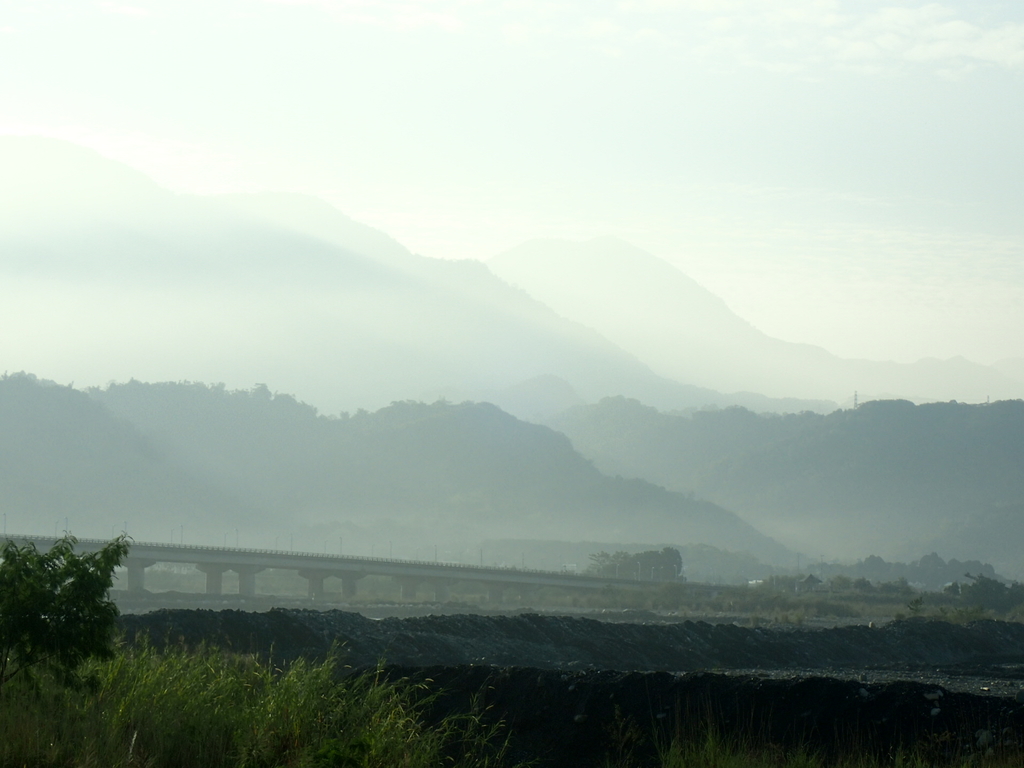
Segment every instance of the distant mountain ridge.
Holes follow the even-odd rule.
[[[458,391],[460,399],[493,399],[526,415],[544,411],[552,400],[545,394],[532,403],[519,385],[545,376],[559,379],[586,402],[622,393],[668,409],[740,403],[761,410],[829,410],[831,402],[775,399],[756,394],[729,395],[662,377],[590,328],[564,318],[524,292],[509,287],[480,262],[435,260],[416,256],[388,236],[357,223],[316,198],[274,194],[201,196],[170,193],[133,170],[62,141],[0,137],[0,199],[11,204],[0,212],[0,324],[14,330],[0,338],[0,356],[9,370],[35,370],[50,377],[57,366],[74,372],[66,378],[99,382],[130,379],[226,381],[237,387],[268,380],[329,412],[377,407],[408,398],[430,400]]]
[[[606,237],[584,242],[534,240],[491,258],[487,263],[495,273],[544,302],[565,317],[593,328],[622,348],[633,353],[660,375],[723,391],[754,391],[774,396],[828,399],[843,403],[859,391],[862,399],[902,397],[918,401],[955,399],[975,402],[1024,396],[1024,383],[996,369],[957,358],[946,360],[924,359],[912,364],[843,359],[812,345],[792,343],[769,337],[732,312],[723,301],[664,260],[615,238]]]
[[[518,536],[619,542],[638,535],[680,544],[699,543],[752,553],[766,561],[789,561],[788,551],[728,511],[645,482],[604,476],[573,449],[566,437],[545,427],[520,421],[489,404],[397,403],[373,413],[362,412],[341,418],[327,418],[289,396],[272,394],[265,386],[240,392],[190,383],[147,384],[132,382],[86,393],[19,375],[0,378],[0,502],[15,523],[45,521],[41,534],[69,519],[75,532],[101,536],[125,526],[139,540],[185,536],[188,542],[214,544],[239,529],[249,546],[291,546],[314,551],[345,538],[349,552],[371,553],[370,545],[394,545],[401,556],[427,559],[426,547],[440,546],[442,555],[474,553],[476,544],[487,538]]]
[[[1001,401],[986,405],[943,403],[916,405],[906,401],[875,401],[829,414],[758,415],[738,408],[693,413],[692,417],[673,416],[624,398],[610,398],[594,406],[579,406],[547,422],[570,437],[575,447],[605,473],[642,478],[679,491],[690,491],[724,506],[792,548],[832,557],[857,558],[869,553],[908,561],[933,550],[946,557],[992,562],[1001,573],[1018,578],[1024,574],[1019,555],[1024,544],[1024,401]]]

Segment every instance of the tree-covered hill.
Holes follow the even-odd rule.
[[[552,425],[571,437],[574,446],[605,472],[640,477],[679,491],[691,491],[734,510],[759,527],[807,552],[861,557],[867,552],[910,559],[937,547],[945,556],[981,558],[1015,573],[1021,570],[1017,554],[1024,548],[1024,520],[1019,513],[1024,492],[1024,401],[1003,401],[981,406],[953,402],[917,405],[904,401],[876,401],[829,414],[757,415],[740,408],[698,412],[688,416],[666,414],[625,398],[612,398],[562,414]]]
[[[173,525],[186,525],[188,543],[219,543],[240,527],[249,546],[283,545],[290,534],[296,547],[319,549],[346,536],[352,553],[371,540],[409,547],[415,544],[459,541],[468,544],[495,537],[552,538],[617,542],[642,538],[680,544],[703,543],[738,551],[749,551],[766,560],[790,559],[784,549],[726,510],[646,482],[605,476],[573,449],[567,438],[549,428],[520,421],[489,404],[397,402],[376,412],[328,417],[286,395],[275,395],[264,385],[243,392],[191,383],[153,384],[131,382],[85,393],[18,375],[0,379],[0,456],[12,458],[0,465],[4,505],[16,516],[28,509],[51,525],[65,515],[103,527],[126,520],[133,536],[166,539]]]

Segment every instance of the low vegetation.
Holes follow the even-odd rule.
[[[401,684],[381,682],[373,674],[339,679],[336,656],[317,664],[299,661],[282,670],[250,656],[227,654],[208,648],[190,652],[176,650],[160,653],[146,646],[120,650],[112,660],[88,662],[93,685],[65,687],[52,675],[41,675],[31,684],[27,679],[13,681],[0,696],[0,766],[116,768],[120,766],[238,768],[384,766],[490,766],[504,763],[504,745],[495,728],[482,728],[475,717],[455,717],[434,728],[423,725],[416,702],[423,694]]]

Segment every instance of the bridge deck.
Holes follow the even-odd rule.
[[[311,597],[322,596],[324,579],[335,577],[342,579],[344,594],[355,594],[355,582],[368,575],[393,577],[403,584],[403,592],[414,592],[419,582],[433,584],[436,593],[446,598],[448,587],[457,582],[474,582],[486,585],[492,590],[520,588],[556,587],[591,590],[613,587],[634,587],[652,582],[623,578],[602,577],[572,572],[510,567],[486,566],[459,563],[351,556],[275,550],[141,542],[131,542],[127,562],[129,591],[144,590],[145,568],[157,563],[174,563],[191,564],[207,574],[207,592],[220,593],[223,573],[231,570],[239,574],[239,586],[241,594],[255,594],[255,573],[270,569],[294,570],[309,581]],[[49,548],[56,540],[51,536],[15,535],[7,537],[16,542],[31,543],[40,548]],[[107,540],[83,538],[78,540],[78,548],[85,551],[94,551],[107,544]]]

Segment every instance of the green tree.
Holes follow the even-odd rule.
[[[17,675],[38,666],[53,669],[64,682],[77,682],[80,665],[90,657],[109,658],[113,653],[113,642],[118,609],[108,596],[115,569],[128,554],[128,542],[123,535],[94,552],[75,553],[76,538],[67,534],[47,552],[40,552],[32,542],[20,547],[10,539],[0,546],[0,688]]]
[[[1007,585],[999,581],[980,574],[973,575],[967,572],[966,576],[972,583],[960,585],[960,593],[965,603],[969,605],[1004,613],[1024,602],[1024,586],[1016,582]]]
[[[661,551],[651,550],[632,554],[625,551],[617,551],[613,555],[603,551],[590,555],[591,564],[588,568],[588,573],[606,577],[633,578],[638,580],[665,581],[672,581],[680,579],[682,575],[682,559],[679,550],[671,547],[664,547]]]

